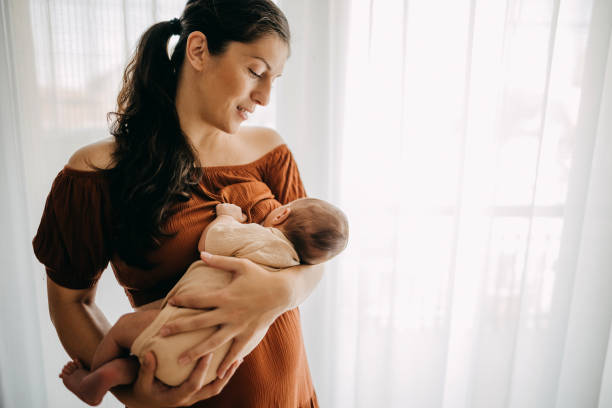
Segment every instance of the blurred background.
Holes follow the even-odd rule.
[[[301,308],[309,362],[321,407],[514,408],[612,408],[612,80],[612,1],[602,0],[278,0],[292,28],[292,54],[274,88],[271,103],[248,121],[277,129],[295,154],[309,195],[330,200],[345,210],[352,225],[348,249],[329,264],[321,284]],[[109,136],[106,112],[113,111],[123,69],[141,33],[155,22],[180,16],[184,0],[0,0],[0,133],[0,222],[4,236],[0,250],[0,407],[79,407],[84,405],[65,389],[57,375],[67,359],[48,317],[44,268],[33,256],[31,244],[53,179],[78,147]],[[99,283],[97,302],[111,322],[131,309],[110,268]],[[123,406],[109,394],[101,407]]]

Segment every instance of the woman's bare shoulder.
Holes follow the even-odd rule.
[[[112,153],[115,151],[115,143],[113,138],[109,136],[109,138],[101,140],[79,148],[70,158],[67,164],[68,167],[76,170],[89,171],[94,171],[100,168],[103,169],[108,169],[113,167]]]
[[[259,157],[279,146],[286,143],[277,131],[271,128],[256,126],[246,126],[242,128],[240,133],[242,142],[250,149],[248,150],[255,152],[255,156]]]

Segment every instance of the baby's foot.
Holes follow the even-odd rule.
[[[91,390],[83,384],[83,379],[91,373],[88,370],[84,369],[81,363],[76,359],[69,362],[64,366],[60,375],[65,386],[78,397],[89,405],[95,406],[100,404],[104,395],[104,392],[100,393]]]
[[[77,369],[81,369],[83,368],[81,364],[78,359],[74,359],[76,360],[70,361],[63,367],[62,371],[59,375],[60,378],[64,378],[64,376],[73,374]]]

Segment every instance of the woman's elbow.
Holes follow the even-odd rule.
[[[52,281],[51,279],[47,278],[47,293],[49,312],[50,318],[54,326],[59,318],[65,317],[66,312],[71,308],[78,307],[84,307],[93,304],[95,297],[95,287],[84,289],[71,289],[63,287]]]

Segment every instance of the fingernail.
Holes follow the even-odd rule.
[[[187,364],[190,360],[189,357],[185,356],[179,359],[179,364],[183,365]]]
[[[170,330],[166,328],[162,328],[159,333],[161,337],[167,336],[170,332]]]
[[[175,305],[175,301],[174,298],[170,298],[168,301],[169,304],[171,305]]]
[[[205,252],[201,252],[201,257],[206,260],[209,260],[211,258],[211,254],[207,252],[203,251]]]

